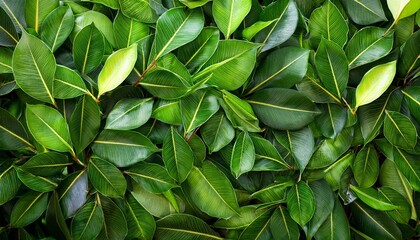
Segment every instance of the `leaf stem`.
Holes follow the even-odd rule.
[[[353,109],[348,103],[344,97],[342,97],[342,99],[347,107],[348,107],[352,114],[352,115],[356,115],[356,113],[357,109]]]
[[[155,57],[152,61],[151,63],[144,71],[139,77],[132,85],[133,87],[137,86],[142,79],[152,68],[156,66],[157,58]]]
[[[395,25],[396,25],[397,21],[398,20],[394,20],[394,21],[386,31],[381,37],[382,38],[386,37],[390,32]]]

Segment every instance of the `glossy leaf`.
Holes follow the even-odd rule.
[[[77,69],[83,74],[87,74],[91,72],[97,68],[100,64],[104,55],[105,45],[104,38],[100,30],[99,31],[93,23],[80,30],[77,34],[74,39],[73,46],[73,56]]]
[[[309,222],[313,216],[315,212],[315,204],[314,195],[310,187],[304,182],[301,181],[296,184],[292,186],[287,195],[287,207],[292,219],[300,225],[302,226]]]
[[[387,140],[392,144],[398,147],[409,150],[414,148],[417,142],[417,134],[416,129],[414,125],[409,118],[402,114],[397,112],[391,111],[385,111],[386,116],[384,122],[384,134]]]
[[[40,27],[47,15],[60,5],[58,0],[34,0],[36,1],[31,1],[25,2],[25,20],[28,26],[29,27],[34,28],[35,31],[38,32]]]
[[[5,150],[16,150],[23,149],[29,147],[33,148],[33,145],[29,142],[27,133],[22,124],[12,115],[4,109],[0,108],[0,149]]]
[[[156,119],[162,122],[174,125],[181,125],[182,123],[181,111],[180,106],[180,101],[179,101],[158,100],[155,104],[151,117]]]
[[[420,57],[420,52],[418,48],[416,47],[416,43],[420,41],[420,31],[417,31],[413,34],[412,34],[405,44],[404,48],[402,52],[401,60],[398,64],[398,69],[399,73],[405,76],[407,76],[412,72],[418,67],[420,66],[419,55]]]
[[[188,85],[178,77],[175,73],[165,70],[155,70],[155,71],[148,73],[142,80],[139,84],[152,94],[166,100],[172,100],[181,98],[183,96],[190,90]]]
[[[100,232],[104,221],[103,212],[99,205],[95,202],[91,202],[86,204],[77,212],[72,221],[71,226],[71,234],[74,239],[95,239]]]
[[[420,100],[419,87],[415,86],[411,86],[406,88],[402,91],[402,92],[409,108],[410,109],[410,113],[418,122],[420,119],[420,109],[419,111]]]
[[[18,34],[12,20],[10,18],[5,11],[1,8],[0,9],[0,45],[8,47],[14,46],[18,43],[19,39],[18,38]]]
[[[187,177],[192,169],[194,161],[193,153],[190,147],[184,138],[183,138],[172,126],[166,135],[163,143],[162,156],[165,166],[168,171],[169,175],[174,179],[180,183],[184,182]]]
[[[139,40],[149,35],[149,28],[146,24],[131,18],[127,17],[119,11],[114,20],[113,27],[115,39],[116,43],[119,48],[124,48],[128,47]]]
[[[46,177],[38,176],[28,172],[18,167],[15,167],[16,172],[21,182],[27,187],[35,191],[40,192],[48,192],[52,191],[56,188],[57,188],[58,184],[55,179],[50,179]]]
[[[234,129],[228,120],[223,112],[219,111],[208,120],[202,127],[200,131],[203,139],[206,144],[208,148],[210,153],[217,152],[228,144],[234,139],[235,133]]]
[[[46,45],[39,39],[25,32],[23,32],[22,36],[13,53],[13,73],[17,84],[25,93],[38,100],[49,103],[55,104],[55,101],[53,97],[53,84],[56,65],[55,57]]]
[[[271,89],[267,89],[261,90],[255,93],[248,102],[252,105],[255,112],[262,122],[272,128],[286,130],[295,130],[303,127],[310,123],[319,112],[316,106],[311,101],[301,94],[294,90],[278,88],[273,88]],[[285,116],[280,119],[279,116]]]
[[[69,175],[62,181],[57,189],[59,195],[59,199],[63,212],[64,217],[67,218],[75,214],[78,209],[84,205],[87,199],[88,185],[88,179],[86,171],[79,171],[73,173]]]
[[[229,1],[221,0],[214,0],[212,6],[212,13],[216,23],[218,27],[223,33],[226,39],[229,39],[230,36],[239,26],[250,10],[251,9],[252,1],[250,0],[227,0]]]
[[[25,1],[23,0],[15,0],[17,1],[11,0],[1,0],[0,3],[0,7],[8,14],[16,28],[20,30],[19,32],[23,30],[23,29],[27,27],[26,24],[24,13],[24,9]]]
[[[57,238],[68,239],[66,240],[71,239],[71,236],[70,231],[66,223],[61,209],[59,204],[57,192],[53,192],[53,193],[50,198],[47,209],[46,214],[46,224],[51,234]]]
[[[418,161],[415,160],[417,159],[416,155],[409,154],[398,148],[394,148],[394,160],[397,167],[401,172],[407,179],[414,190],[419,191],[420,187],[420,167]]]
[[[44,193],[34,192],[29,192],[23,196],[17,201],[12,210],[10,218],[10,223],[11,227],[16,228],[20,228],[28,225],[37,220],[42,214],[46,210],[48,202],[48,194]]]
[[[87,89],[85,84],[83,80],[77,72],[71,69],[61,65],[57,65],[54,82],[53,83],[53,97],[60,99],[65,99],[72,98],[80,96],[84,94],[91,94]]]
[[[281,171],[286,170],[292,168],[283,158],[272,143],[266,139],[263,138],[258,135],[251,135],[252,140],[255,150],[255,161],[252,171]]]
[[[128,194],[126,198],[126,212],[125,217],[126,215],[128,231],[127,238],[134,237],[147,240],[151,240],[154,234],[156,226],[153,216],[144,209],[136,200],[131,194]]]
[[[340,201],[336,200],[332,211],[316,233],[315,234],[315,239],[335,239],[339,238],[345,240],[351,239],[349,223],[345,212],[343,207]]]
[[[50,48],[53,52],[59,48],[64,42],[70,34],[73,28],[74,24],[74,16],[72,10],[68,7],[60,6],[62,7],[58,7],[46,16],[44,21],[42,21],[41,30],[40,34],[41,38]]]
[[[104,14],[97,11],[90,10],[85,8],[82,12],[76,15],[75,20],[75,25],[72,33],[70,37],[73,38],[81,30],[87,26],[94,24],[97,29],[101,32],[106,40],[106,45],[111,44],[109,45],[115,46],[114,33],[112,27],[112,23],[110,19]]]
[[[134,44],[129,47],[121,49],[115,52],[109,56],[105,63],[103,68],[99,74],[98,79],[98,88],[99,90],[98,97],[104,93],[112,90],[119,86],[127,77],[133,69],[137,58],[137,44]]]
[[[21,183],[13,166],[14,165],[4,165],[4,164],[0,166],[0,186],[2,190],[0,193],[0,204],[2,205],[4,204],[13,198],[17,193],[21,184]]]
[[[353,190],[362,201],[369,206],[377,210],[383,211],[387,211],[394,210],[398,208],[398,206],[392,204],[385,200],[380,200],[378,191],[372,188],[365,188],[365,189],[350,185],[350,189]]]
[[[382,200],[387,201],[394,205],[398,206],[399,207],[395,210],[387,213],[395,220],[395,221],[402,224],[406,224],[410,219],[411,213],[411,208],[407,200],[399,193],[395,190],[391,188],[387,187],[383,187],[379,189],[379,198]]]
[[[148,23],[153,23],[157,21],[158,16],[156,12],[153,8],[148,0],[139,0],[141,1],[135,0],[120,0],[117,2],[119,2],[121,9],[122,13],[128,17],[135,19],[141,22]]]
[[[198,208],[211,216],[222,218],[228,218],[238,214],[239,208],[236,197],[231,184],[226,176],[212,163],[208,161],[205,161],[201,168],[194,167],[182,187],[186,194],[188,194]]]
[[[126,182],[124,177],[122,174],[115,166],[108,162],[98,158],[92,158],[89,162],[87,173],[90,181],[93,186],[97,190],[101,193],[106,196],[115,197],[122,197],[126,190]]]
[[[343,1],[343,5],[345,6],[350,18],[352,19],[352,21],[360,25],[366,25],[388,20],[385,15],[381,2],[382,1],[376,0],[352,0],[348,1]]]
[[[45,105],[26,105],[26,117],[27,123],[29,130],[36,140],[41,144],[47,148],[58,151],[63,152],[67,152],[74,153],[71,143],[69,131],[68,126],[65,120],[61,114],[56,110],[52,108]]]
[[[300,234],[298,226],[293,220],[290,216],[289,212],[284,207],[280,206],[274,211],[274,212],[272,216],[271,215],[270,225],[270,229],[272,234],[274,238],[279,239],[287,239],[291,240],[295,239],[295,240],[299,239]]]
[[[358,153],[354,161],[353,166],[353,170],[355,179],[360,187],[367,188],[373,186],[377,180],[379,173],[379,160],[375,150],[372,145],[367,145]]]
[[[418,1],[408,0],[401,0],[393,1],[387,0],[388,7],[392,14],[394,18],[395,23],[396,22],[401,19],[408,17],[417,12],[420,8],[420,4]]]
[[[237,178],[241,175],[252,170],[255,160],[255,150],[253,142],[251,138],[248,133],[242,131],[238,136],[233,147],[231,159],[230,164],[230,168],[234,176]]]
[[[360,106],[365,105],[372,102],[381,96],[388,88],[392,82],[396,72],[396,61],[391,61],[393,62],[386,63],[375,67],[369,70],[363,77],[356,90],[356,101],[355,110]]]
[[[223,229],[242,229],[246,227],[256,218],[263,213],[263,210],[259,210],[256,206],[252,205],[248,205],[248,206],[241,207],[239,210],[239,215],[231,217],[232,218],[226,219],[220,219],[215,222],[215,223],[211,225],[216,228]]]
[[[102,209],[103,213],[104,220],[104,224],[100,233],[98,236],[98,239],[105,239],[109,240],[114,239],[125,239],[128,232],[127,222],[125,217],[121,209],[109,198],[101,196],[99,204]]]
[[[136,163],[144,160],[152,154],[158,151],[157,147],[146,137],[140,133],[132,131],[112,130],[103,130],[96,139],[93,143],[92,149],[95,154],[104,159],[114,164],[118,167],[126,167],[132,165]]]
[[[240,240],[255,239],[271,239],[272,237],[270,230],[271,215],[272,215],[271,211],[267,210],[258,217],[240,234],[239,238]]]
[[[13,52],[12,50],[8,48],[0,47],[0,73],[13,73],[12,62]]]
[[[153,99],[127,99],[121,100],[116,104],[108,115],[105,127],[106,129],[125,130],[129,130],[137,128],[141,126],[146,123],[149,119],[152,113],[153,103]]]

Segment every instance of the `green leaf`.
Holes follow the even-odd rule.
[[[251,74],[256,62],[256,57],[257,49],[259,45],[245,41],[233,40],[224,40],[219,42],[219,44],[216,50],[212,56],[203,66],[203,70],[195,76],[205,76],[212,74],[207,83],[229,91],[237,89],[243,85]]]
[[[350,184],[350,189],[355,192],[360,199],[361,200],[366,204],[371,207],[377,210],[383,211],[387,211],[394,210],[398,208],[398,206],[392,204],[387,201],[382,200],[379,198],[379,194],[377,190],[372,188],[361,188],[351,185]]]
[[[139,40],[149,35],[149,26],[144,23],[139,21],[132,18],[127,17],[120,12],[118,12],[114,20],[113,27],[116,45],[120,48],[124,48],[128,47]]]
[[[180,134],[179,134],[172,125],[165,137],[163,144],[162,157],[169,174],[171,177],[180,183],[184,182],[193,167],[194,159],[193,153],[191,149],[188,144]]]
[[[386,17],[380,0],[352,0],[348,1],[344,1],[342,2],[346,9],[349,16],[355,24],[363,25],[367,25],[379,22],[388,20]]]
[[[0,204],[2,205],[4,204],[13,198],[17,193],[21,184],[21,183],[14,168],[12,164],[4,164],[0,166],[0,187],[2,190],[0,193]]]
[[[397,21],[410,16],[417,12],[420,8],[420,2],[413,0],[396,0],[390,1],[392,0],[387,0],[388,7],[392,14],[394,18],[394,21],[397,22]]]
[[[127,238],[138,238],[147,240],[151,240],[153,238],[156,226],[155,220],[152,215],[145,210],[136,200],[130,193],[126,197],[126,212],[125,217],[126,215],[128,231]]]
[[[234,129],[222,111],[219,111],[208,120],[202,127],[200,131],[201,135],[209,150],[209,153],[217,152],[231,142],[235,138],[235,133]]]
[[[260,210],[254,205],[246,205],[248,206],[241,207],[239,210],[239,215],[231,217],[232,218],[226,219],[218,219],[212,226],[216,228],[223,229],[242,229],[248,226],[255,219],[264,212],[262,211],[264,210]]]
[[[294,85],[302,80],[307,70],[309,55],[309,51],[304,49],[293,47],[287,47],[283,48],[280,48],[272,52],[265,58],[257,69],[250,86],[247,94],[251,94],[259,89],[268,88],[290,88]]]
[[[192,10],[186,10],[182,8],[174,8],[167,11],[160,16],[156,24],[156,29],[154,51],[152,55],[155,59],[157,59],[164,55],[181,46],[193,40],[198,36],[202,29],[204,25],[204,18],[201,10],[196,9]]]
[[[11,212],[10,221],[10,226],[14,228],[20,228],[28,225],[32,223],[38,219],[42,214],[46,210],[48,202],[48,193],[42,193],[30,191],[20,198],[16,203],[13,208]]]
[[[4,109],[0,108],[0,150],[17,150],[27,148],[27,147],[34,148],[34,147],[28,140],[28,135],[22,124],[12,115]]]
[[[34,28],[35,32],[39,32],[39,28],[49,13],[59,6],[59,1],[57,0],[35,0],[33,1],[25,1],[25,20],[28,26],[29,27]]]
[[[291,168],[288,163],[286,163],[282,156],[279,153],[273,144],[273,143],[263,138],[258,135],[251,135],[252,140],[255,150],[255,162],[252,171],[280,171],[287,170]]]
[[[122,13],[128,17],[131,18],[135,19],[141,22],[148,23],[155,23],[158,18],[158,16],[156,12],[152,7],[149,1],[147,0],[118,0]]]
[[[397,167],[405,177],[406,177],[410,184],[412,188],[416,191],[420,191],[420,165],[417,160],[418,156],[410,154],[409,154],[398,148],[394,148],[393,150],[394,154],[394,161]]]
[[[14,46],[18,43],[19,39],[18,38],[18,34],[12,20],[10,18],[5,11],[1,8],[0,9],[0,44],[1,46],[10,47]]]
[[[3,47],[0,47],[0,73],[13,73],[12,62],[13,52],[11,49]]]
[[[343,207],[340,201],[336,200],[332,211],[318,230],[315,234],[315,239],[338,239],[349,240],[351,239],[349,223],[345,212]]]
[[[389,215],[397,222],[403,224],[407,224],[410,219],[411,213],[411,208],[409,202],[397,191],[389,187],[381,187],[379,190],[379,198],[384,201],[387,201],[392,204],[398,206],[398,208],[393,211],[388,212]]]
[[[79,239],[77,240],[88,239],[96,239],[96,238],[100,232],[104,222],[104,218],[102,210],[96,201],[95,202],[91,202],[84,205],[76,214],[73,219],[71,223],[71,232],[73,239]]]
[[[70,134],[72,139],[73,145],[78,153],[84,150],[95,138],[99,131],[101,119],[100,109],[97,102],[90,97],[84,94],[79,100],[70,118],[69,124],[70,128]]]
[[[255,36],[255,35],[269,26],[274,22],[277,20],[272,20],[270,21],[260,21],[256,22],[252,25],[246,28],[242,31],[242,35],[246,40],[251,41]]]
[[[184,128],[184,135],[188,135],[190,133],[195,129],[205,123],[212,116],[218,111],[219,105],[217,99],[209,90],[203,89],[204,90],[199,90],[186,97],[181,100],[181,106],[182,120]]]
[[[183,96],[190,90],[188,85],[183,81],[174,73],[170,71],[164,70],[155,70],[145,75],[145,76],[139,84],[150,93],[160,98],[167,100],[172,100],[181,98]]]
[[[388,88],[392,82],[396,72],[396,61],[392,61],[384,64],[378,65],[369,70],[363,77],[356,90],[356,100],[355,109],[363,105],[365,105],[374,101],[382,95]]]
[[[385,36],[386,29],[370,26],[371,27],[366,27],[358,31],[354,35],[350,40],[346,48],[346,53],[349,63],[349,68],[352,69],[365,64],[370,63],[381,58],[385,56],[392,50],[394,39],[394,34],[392,33]]]
[[[398,72],[402,75],[406,77],[411,73],[415,71],[415,69],[419,67],[420,65],[420,51],[417,47],[417,44],[420,40],[420,31],[417,31],[413,34],[412,34],[405,44],[401,54],[400,62],[399,60],[398,65]]]
[[[227,177],[212,163],[208,161],[204,161],[202,168],[193,167],[193,168],[187,179],[182,186],[183,191],[188,195],[199,209],[211,216],[221,218],[228,218],[233,216],[239,212],[239,208],[234,190]]]
[[[298,240],[300,235],[300,233],[298,225],[293,220],[290,216],[289,212],[287,211],[285,207],[280,206],[276,208],[276,209],[271,217],[270,222],[270,227],[271,233],[275,239],[281,239]]]
[[[351,204],[351,209],[353,216],[351,219],[351,225],[373,239],[402,239],[401,232],[397,225],[387,214],[383,212],[377,211],[362,203],[363,202],[356,201]]]
[[[51,197],[50,198],[47,209],[45,219],[46,217],[46,224],[48,229],[51,234],[52,235],[57,238],[70,240],[71,238],[70,231],[66,223],[61,209],[59,204],[57,192],[54,191]]]
[[[105,127],[106,129],[125,130],[129,130],[137,128],[141,126],[146,123],[149,119],[152,113],[153,103],[153,99],[150,98],[146,99],[123,99],[117,102],[117,103],[108,115]]]
[[[417,142],[417,138],[418,138],[416,129],[414,125],[409,118],[402,114],[398,112],[384,110],[386,115],[384,122],[384,134],[387,140],[392,144],[403,149],[409,150],[414,148]]]
[[[156,103],[151,117],[165,123],[175,125],[182,125],[182,121],[180,105],[180,101],[171,101],[159,99]]]
[[[134,44],[129,47],[121,49],[115,52],[109,56],[105,63],[103,68],[99,74],[98,79],[98,90],[99,88],[98,97],[100,97],[104,93],[112,90],[119,86],[128,76],[133,69],[137,58],[137,44]]]
[[[100,30],[97,29],[94,23],[92,23],[79,31],[75,37],[73,43],[73,56],[76,68],[83,74],[87,74],[91,72],[97,68],[100,64],[104,55],[105,45],[104,38]]]
[[[251,0],[214,0],[212,6],[212,11],[215,22],[220,30],[224,34],[226,39],[229,39],[230,35],[239,27],[241,23],[249,12],[251,8],[252,2]]]
[[[71,38],[73,39],[80,30],[93,23],[97,29],[101,32],[107,41],[106,45],[110,45],[114,47],[116,47],[115,41],[114,38],[114,34],[111,20],[104,14],[97,11],[90,10],[86,9],[87,10],[82,13],[78,14],[77,15],[75,19],[75,25],[73,29],[73,31],[70,37]]]
[[[261,43],[260,51],[263,52],[267,51],[283,43],[289,39],[295,31],[298,23],[298,10],[295,2],[290,0],[285,1],[277,1],[267,6],[261,14],[259,20],[262,21],[274,21],[271,25],[260,32],[255,36],[255,40],[257,43]]]
[[[289,187],[294,185],[295,183],[294,181],[288,180],[290,181],[279,183],[275,183],[267,186],[253,193],[250,197],[254,199],[257,199],[265,203],[278,202],[286,202],[286,194]]]
[[[173,214],[163,218],[156,222],[156,228],[155,239],[201,239],[205,240],[216,239],[220,240],[224,238],[222,238],[201,219],[191,215],[185,214]]]
[[[185,5],[189,8],[195,8],[200,7],[204,5],[211,0],[180,0],[178,1]]]
[[[332,164],[322,172],[326,173],[325,174],[325,179],[330,185],[333,190],[335,190],[339,189],[340,185],[341,178],[346,170],[348,169],[348,167],[352,165],[355,154],[351,152],[350,152],[345,155]]]
[[[322,83],[328,91],[332,93],[341,100],[343,92],[346,88],[349,76],[348,63],[345,53],[339,45],[332,41],[327,40],[324,38],[322,38],[319,46],[315,56],[315,64],[320,78]]]
[[[373,186],[376,182],[379,175],[379,160],[376,151],[372,145],[367,145],[358,153],[354,161],[353,166],[353,170],[355,179],[358,184],[360,188],[367,188]]]
[[[264,89],[255,93],[248,102],[252,105],[254,110],[261,121],[268,126],[276,129],[289,130],[295,130],[303,127],[312,122],[315,116],[319,113],[317,108],[314,103],[298,92],[294,90],[278,88],[273,88],[269,89]]]
[[[65,120],[61,114],[56,110],[52,108],[45,105],[29,105],[29,103],[26,107],[26,119],[29,130],[33,136],[39,143],[47,148],[61,152],[69,152],[75,154],[71,144],[70,136],[68,126]]]
[[[53,152],[44,152],[36,155],[31,158],[19,167],[26,172],[45,177],[52,176],[62,173],[64,168],[72,164],[69,161],[67,156],[59,153]]]
[[[13,53],[13,73],[17,84],[25,93],[38,100],[49,103],[56,104],[52,94],[54,77],[56,68],[56,64],[54,56],[47,46],[39,39],[23,31],[22,36]]]
[[[122,173],[112,164],[108,162],[98,158],[92,158],[89,162],[87,173],[90,181],[94,188],[101,193],[106,196],[115,197],[122,197],[126,190],[126,182],[124,177]]]
[[[72,11],[70,7],[60,6],[47,15],[44,21],[42,21],[41,30],[40,34],[41,38],[50,48],[53,52],[57,50],[65,41],[72,31],[74,24],[74,16]]]
[[[59,195],[59,199],[63,212],[64,217],[67,218],[70,216],[74,215],[79,208],[83,206],[87,199],[87,192],[89,191],[88,180],[87,176],[86,171],[78,171],[69,175],[62,181],[57,189]]]
[[[169,175],[167,170],[163,167],[157,164],[151,163],[139,163],[134,166],[123,172],[128,175],[135,181],[147,190],[153,193],[163,193],[177,186],[175,182]]]
[[[119,7],[119,5],[118,0],[83,0],[81,1],[90,2],[99,3],[113,9],[118,9]]]
[[[238,136],[233,147],[231,159],[230,163],[230,167],[231,171],[236,178],[239,178],[239,176],[252,170],[255,160],[255,151],[253,142],[250,136],[247,132],[241,132]]]
[[[144,160],[154,153],[158,151],[158,149],[148,138],[141,134],[137,132],[132,131],[112,130],[103,130],[96,139],[93,143],[92,149],[95,154],[104,159],[114,164],[118,167],[126,167],[134,164]]]
[[[309,31],[311,34],[311,40],[314,46],[318,45],[322,37],[328,40],[332,41],[336,43],[341,47],[342,47],[346,44],[349,31],[349,28],[345,20],[341,14],[338,8],[329,0],[327,0],[322,6],[314,10],[311,15],[309,21]]]
[[[417,86],[410,86],[406,88],[402,91],[402,92],[407,103],[411,115],[419,122],[420,122],[420,92],[420,88]]]
[[[72,98],[80,96],[84,94],[92,95],[87,89],[85,84],[83,80],[77,72],[65,66],[57,65],[54,82],[53,83],[53,95],[55,98],[64,99]]]
[[[342,131],[345,126],[348,116],[347,109],[339,105],[335,104],[327,104],[329,103],[319,106],[322,111],[321,115],[317,117],[315,122],[323,136],[330,138],[334,138]]]
[[[201,32],[196,39],[189,43],[179,48],[177,52],[177,55],[181,62],[183,62],[188,69],[193,69],[201,66],[213,55],[217,48],[219,43],[220,33],[218,29],[214,27],[205,27]]]
[[[127,222],[125,217],[122,211],[110,198],[106,197],[100,196],[100,200],[99,204],[102,209],[103,213],[104,220],[104,224],[100,233],[96,239],[104,239],[108,240],[119,239],[125,239],[128,232]]]
[[[57,188],[58,184],[55,179],[50,179],[45,177],[39,176],[37,176],[24,170],[20,168],[15,166],[15,169],[21,182],[29,188],[35,191],[40,192],[48,192],[52,191],[56,188]]]
[[[297,223],[302,226],[309,222],[313,216],[315,212],[315,202],[314,195],[310,187],[304,182],[300,181],[292,187],[289,191],[287,195],[287,207],[291,217]]]
[[[272,215],[272,211],[268,210],[267,210],[258,217],[240,234],[239,238],[240,240],[259,239],[272,239],[271,233],[270,230],[270,223],[272,219],[271,217]]]
[[[0,7],[4,9],[11,19],[13,23],[15,26],[15,28],[20,30],[19,32],[26,28],[26,23],[24,13],[24,9],[25,1],[23,0],[1,0],[0,3]]]

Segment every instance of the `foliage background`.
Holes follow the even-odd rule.
[[[420,0],[276,0],[101,0],[69,1],[47,0],[0,0],[0,239],[288,239],[409,239],[419,234],[420,148],[418,137],[420,130],[420,30]]]

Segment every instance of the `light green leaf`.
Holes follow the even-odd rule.
[[[34,148],[34,146],[30,143],[28,139],[28,135],[22,124],[12,115],[4,109],[0,108],[0,149],[5,150],[17,150],[27,148],[27,147]]]
[[[64,66],[57,65],[54,82],[53,83],[53,95],[55,98],[64,99],[72,98],[80,96],[84,94],[92,95],[87,89],[85,84],[83,80],[80,76],[76,71]]]
[[[46,210],[48,202],[48,194],[44,193],[34,192],[32,191],[27,193],[18,200],[11,211],[10,222],[11,227],[16,228],[21,228],[30,224],[38,219],[42,214]]]
[[[126,188],[126,182],[124,177],[122,173],[112,164],[104,160],[97,158],[92,158],[89,162],[87,172],[90,182],[96,190],[106,196],[115,197],[121,197],[125,194]]]
[[[120,12],[118,12],[114,20],[113,27],[114,34],[116,43],[118,48],[124,48],[128,47],[139,40],[149,35],[149,26],[144,23],[131,18],[127,17]]]
[[[261,43],[261,47],[259,51],[264,52],[269,50],[283,43],[289,39],[295,31],[298,23],[298,10],[295,1],[289,0],[284,1],[278,1],[274,2],[266,7],[262,12],[260,16],[259,21],[274,21],[271,25],[260,32],[255,36],[255,42]]]
[[[60,6],[62,7],[58,7],[46,16],[45,20],[42,22],[40,35],[42,40],[48,45],[53,52],[57,50],[65,41],[72,31],[74,24],[74,16],[72,11],[70,7]]]
[[[161,239],[163,240],[168,239],[198,239],[209,240],[213,239],[222,240],[222,238],[206,223],[201,219],[191,215],[185,214],[172,214],[172,215],[165,217],[161,219],[156,222],[156,232],[154,237],[158,240]]]
[[[386,115],[384,122],[384,135],[387,140],[392,144],[403,149],[409,150],[414,148],[417,142],[417,138],[418,138],[416,129],[414,125],[408,117],[398,112],[384,110]]]
[[[180,183],[184,182],[188,176],[193,166],[194,160],[193,152],[186,141],[176,130],[172,125],[165,137],[163,144],[162,155],[163,160],[170,176],[174,179]]]
[[[125,130],[129,130],[137,128],[141,126],[146,123],[149,119],[152,113],[153,103],[153,99],[150,98],[146,99],[123,99],[117,102],[117,103],[108,115],[105,127],[105,129]]]
[[[13,198],[17,193],[20,187],[21,183],[14,168],[12,164],[2,164],[0,167],[0,187],[2,190],[0,193],[0,204],[2,205],[4,204]]]
[[[156,103],[151,117],[165,123],[173,125],[182,125],[181,111],[180,106],[180,101],[171,101],[159,99]]]
[[[349,16],[355,24],[363,25],[367,25],[379,22],[388,20],[386,17],[380,0],[351,0],[347,1],[342,1],[342,2],[346,9]]]
[[[26,119],[29,130],[33,136],[39,143],[47,148],[58,151],[63,152],[71,152],[74,156],[74,152],[71,143],[69,131],[68,126],[65,120],[61,114],[56,110],[52,108],[45,105],[29,105],[29,103],[26,107]]]
[[[394,210],[398,208],[398,206],[392,204],[387,201],[382,201],[384,200],[379,199],[379,194],[377,190],[372,188],[361,188],[351,185],[350,184],[350,189],[355,192],[360,199],[361,200],[369,206],[377,210],[383,211],[387,211]]]
[[[222,111],[219,111],[208,120],[202,127],[200,131],[201,135],[209,150],[209,153],[217,152],[231,142],[235,136],[235,132],[234,129]]]
[[[204,25],[204,18],[202,12],[198,9],[190,10],[186,10],[182,8],[174,8],[167,11],[160,16],[156,24],[156,29],[154,51],[152,55],[150,55],[157,59],[166,54],[177,48],[190,42],[198,36],[202,29]]]
[[[207,83],[214,85],[226,90],[233,90],[237,89],[243,85],[251,74],[256,62],[256,56],[258,45],[253,43],[236,40],[224,40],[219,42],[219,44],[216,50],[212,56],[203,66],[203,70],[196,75],[196,77],[206,76],[212,74]]]
[[[181,100],[181,106],[182,118],[184,129],[184,135],[188,135],[190,133],[195,129],[203,124],[213,115],[218,111],[219,107],[217,99],[209,90],[203,89],[204,90],[199,90]]]
[[[248,13],[251,9],[252,1],[250,0],[214,0],[212,4],[212,12],[215,22],[220,30],[224,34],[226,39],[229,39],[230,35],[237,29]]]
[[[104,222],[103,212],[97,202],[91,202],[84,205],[76,214],[73,219],[71,223],[71,233],[73,238],[78,240],[87,239],[92,240],[96,238],[100,232]]]
[[[396,61],[392,61],[384,64],[378,65],[369,70],[363,77],[356,90],[356,102],[355,109],[363,105],[365,105],[374,101],[382,95],[388,88],[392,82],[396,73]]]
[[[255,219],[264,212],[262,211],[264,210],[260,210],[254,205],[246,205],[248,206],[241,207],[239,210],[239,215],[231,217],[232,218],[226,219],[218,219],[212,226],[216,228],[223,229],[242,229],[248,226]]]
[[[373,186],[376,182],[379,175],[379,160],[375,148],[371,145],[367,145],[361,150],[360,150],[355,159],[353,165],[353,170],[355,179],[361,188],[367,188]]]
[[[137,132],[132,131],[114,130],[103,130],[96,139],[93,143],[92,149],[95,154],[104,159],[109,161],[114,164],[118,167],[126,167],[134,164],[144,160],[154,153],[158,151],[158,148],[145,136]]]
[[[257,199],[265,203],[269,203],[286,202],[286,196],[290,186],[294,186],[295,182],[291,180],[288,180],[290,181],[279,183],[274,183],[267,186],[257,191],[250,195],[250,198],[255,199]]]
[[[236,178],[239,178],[239,176],[252,170],[255,160],[255,152],[254,145],[251,138],[247,132],[241,132],[238,136],[233,147],[231,159],[230,163],[230,167],[231,171]]]
[[[324,179],[326,180],[334,191],[338,189],[340,189],[339,188],[341,184],[341,178],[346,170],[352,165],[355,154],[351,152],[350,152],[345,155],[332,164],[327,168],[323,171],[325,175]]]
[[[10,18],[5,11],[1,8],[0,9],[0,44],[1,46],[10,47],[14,46],[18,43],[19,39],[18,38],[18,34],[12,20]]]
[[[211,0],[180,0],[178,1],[185,5],[189,8],[195,8],[200,7],[204,5]]]
[[[60,5],[58,0],[34,0],[32,1],[25,1],[25,20],[28,26],[29,27],[34,28],[35,32],[39,33],[39,29],[44,20],[47,16],[50,13],[56,8]]]
[[[137,44],[134,44],[129,47],[121,49],[115,52],[109,56],[105,63],[103,68],[99,74],[98,79],[98,88],[99,90],[98,95],[98,99],[103,93],[111,91],[120,85],[128,76],[133,69],[137,58]]]
[[[73,145],[77,152],[78,153],[82,152],[95,138],[99,131],[101,120],[101,116],[100,109],[97,102],[90,97],[84,94],[79,100],[70,118],[69,124],[70,128],[70,135],[72,139]]]
[[[248,88],[247,94],[251,94],[259,89],[268,88],[290,88],[294,85],[302,80],[307,70],[309,55],[309,51],[304,49],[293,47],[287,47],[283,48],[280,48],[272,52],[262,61],[260,66],[257,69],[250,86]]]
[[[341,99],[343,93],[346,88],[349,76],[348,62],[345,53],[339,45],[332,41],[327,40],[324,38],[322,38],[319,46],[315,56],[315,65],[322,83],[328,91],[332,93],[337,97]]]
[[[276,88],[272,88],[268,89],[264,89],[257,92],[253,95],[248,102],[252,105],[256,114],[263,123],[272,128],[286,130],[295,130],[303,127],[312,122],[316,115],[319,113],[317,108],[314,103],[298,92],[290,89]]]
[[[122,13],[128,17],[135,19],[141,22],[148,23],[155,23],[158,18],[158,16],[156,12],[152,7],[149,1],[147,0],[118,0]]]
[[[172,188],[176,187],[176,183],[169,175],[167,170],[163,167],[157,164],[151,163],[139,163],[127,170],[123,172],[130,176],[135,181],[147,190],[153,193],[164,193]]]
[[[392,50],[394,39],[394,34],[392,33],[385,36],[386,29],[371,26],[362,29],[355,33],[351,39],[346,47],[346,53],[349,63],[349,68],[352,69],[365,64],[372,62],[381,58],[385,56]]]
[[[315,212],[315,202],[314,195],[310,187],[304,182],[300,181],[292,187],[289,191],[287,195],[287,207],[290,214],[291,218],[301,226],[305,225],[306,223],[310,221],[313,216]]]
[[[270,21],[260,21],[256,22],[252,25],[246,28],[242,31],[242,35],[246,40],[251,41],[252,38],[258,33],[269,26],[274,22],[277,20],[272,20]]]
[[[239,212],[239,208],[234,190],[227,177],[212,163],[208,161],[204,161],[202,168],[193,167],[193,168],[187,179],[182,186],[183,190],[193,201],[200,210],[211,216],[221,218],[228,218],[233,216]]]
[[[156,225],[155,221],[152,215],[145,210],[130,193],[126,197],[126,213],[125,215],[127,220],[128,232],[127,238],[138,238],[146,240],[152,240],[155,231]]]
[[[119,5],[118,0],[81,0],[85,2],[90,2],[99,3],[104,5],[110,8],[114,9],[118,9],[119,7]]]
[[[83,74],[87,74],[91,72],[97,68],[100,64],[104,55],[105,45],[104,38],[102,34],[96,27],[93,23],[92,23],[79,31],[75,37],[73,43],[73,56],[76,68]]]
[[[52,94],[54,77],[56,66],[55,57],[49,49],[40,39],[23,31],[22,36],[13,53],[13,73],[17,84],[25,93],[38,100],[49,103],[56,104]]]
[[[417,12],[420,8],[420,2],[415,0],[387,0],[388,7],[392,14],[394,18],[394,21],[397,22],[397,21],[410,16]]]

